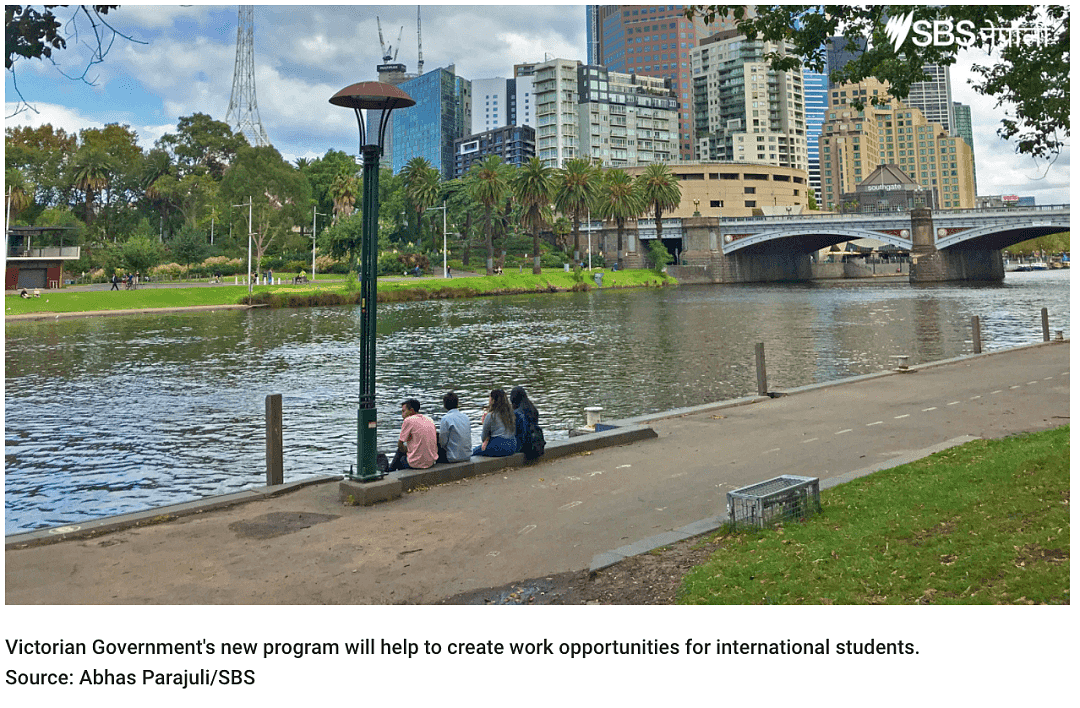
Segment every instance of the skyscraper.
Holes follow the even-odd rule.
[[[802,70],[776,71],[771,67],[768,55],[790,53],[789,45],[748,39],[736,30],[726,30],[705,39],[692,51],[694,110],[696,135],[695,158],[704,161],[756,162],[804,170],[808,170],[805,109]]]
[[[804,67],[803,78],[806,124],[807,168],[809,175],[809,183],[819,208],[821,204],[821,194],[819,140],[828,102],[828,80],[826,74],[816,72]]]
[[[972,122],[971,113],[971,107],[965,104],[954,102],[953,109],[955,124],[954,134],[962,138],[972,150],[973,158],[973,182],[976,194],[978,193],[977,186],[977,170],[975,166]]]
[[[536,154],[545,165],[560,168],[564,161],[579,156],[578,117],[578,79],[577,68],[581,63],[575,60],[555,59],[535,65],[534,88],[536,132]]]
[[[904,102],[907,106],[919,109],[928,121],[938,123],[950,134],[955,135],[955,126],[949,69],[943,66],[925,65],[922,70],[930,77],[927,81],[918,82],[911,85],[910,93]]]
[[[390,160],[394,173],[400,172],[410,160],[416,157],[424,157],[446,179],[452,179],[454,166],[454,141],[465,135],[470,124],[471,104],[471,82],[456,76],[455,67],[451,66],[431,71],[400,84],[400,88],[416,101],[416,105],[407,110],[392,113],[393,152]]]
[[[679,118],[679,154],[682,159],[692,159],[694,150],[694,120],[692,112],[692,78],[689,53],[710,32],[734,27],[734,19],[724,17],[707,26],[699,16],[689,21],[684,15],[687,6],[631,6],[588,6],[586,20],[600,25],[597,35],[597,56],[589,55],[590,64],[602,65],[612,71],[671,79],[680,105]]]
[[[850,42],[845,36],[838,36],[829,38],[825,43],[826,61],[825,73],[828,78],[828,87],[832,88],[835,84],[830,75],[842,68],[850,61],[856,58],[866,50],[867,43],[865,38],[859,38]]]

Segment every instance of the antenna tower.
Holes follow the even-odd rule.
[[[237,43],[233,85],[227,115],[227,121],[233,128],[242,133],[252,146],[267,146],[269,142],[258,112],[254,79],[253,6],[239,6],[238,18]]]

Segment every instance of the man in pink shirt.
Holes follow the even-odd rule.
[[[389,470],[411,469],[427,469],[435,463],[438,454],[436,428],[432,420],[419,412],[420,404],[417,399],[408,399],[401,404],[403,421],[399,438],[397,451]]]

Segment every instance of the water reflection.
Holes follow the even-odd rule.
[[[1010,274],[1003,286],[909,286],[905,283],[844,282],[827,284],[707,287],[599,292],[382,305],[379,310],[377,382],[380,447],[392,449],[400,422],[399,401],[413,396],[424,402],[424,412],[437,417],[442,394],[454,388],[478,432],[481,408],[491,387],[524,384],[540,409],[550,439],[583,422],[582,406],[601,405],[609,419],[746,395],[756,390],[753,344],[765,342],[770,386],[782,388],[890,369],[892,354],[908,354],[912,365],[971,352],[970,316],[982,317],[984,350],[1041,339],[1040,307],[1049,307],[1052,328],[1069,332],[1068,272]],[[69,523],[261,485],[264,475],[264,397],[283,393],[286,479],[344,471],[355,459],[359,313],[354,307],[272,311],[264,310],[59,320],[6,325],[6,533]]]

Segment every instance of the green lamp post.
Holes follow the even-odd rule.
[[[330,100],[331,104],[353,109],[358,121],[363,169],[361,260],[359,271],[361,294],[361,324],[360,328],[361,354],[359,392],[356,471],[349,474],[350,479],[363,482],[374,481],[381,477],[376,467],[377,415],[375,396],[375,351],[377,294],[378,188],[379,162],[392,110],[414,106],[416,101],[395,86],[378,82],[361,82],[349,86],[336,93]],[[361,110],[379,110],[377,135],[365,135],[365,125]]]

